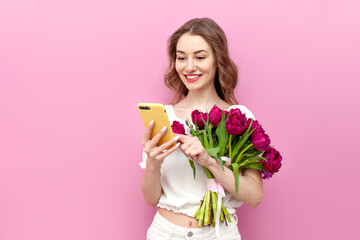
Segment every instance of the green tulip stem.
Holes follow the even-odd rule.
[[[194,216],[197,220],[200,212],[201,207],[201,205],[197,210],[193,216],[193,218]]]
[[[212,203],[213,215],[213,219],[212,217],[213,221],[213,225],[215,222],[216,217],[217,205],[217,193],[215,192],[211,192],[212,196]]]
[[[204,222],[204,226],[206,226],[210,224],[210,199],[211,197],[210,192],[208,189],[206,192],[206,196],[205,211]]]
[[[200,216],[198,222],[198,226],[201,227],[203,225],[204,217],[206,203],[208,195],[206,192],[204,199],[202,206],[201,205]]]
[[[206,129],[205,127],[204,134],[204,146],[206,149],[210,147],[209,144],[207,133]]]
[[[220,212],[220,221],[223,222],[224,220],[224,213],[222,209]]]
[[[225,216],[229,223],[230,221],[231,223],[231,218],[230,218],[227,210],[223,204],[222,203],[221,209],[222,207],[222,211],[223,211]]]
[[[229,154],[229,158],[232,159],[232,153],[231,144],[232,136],[230,133],[229,142],[228,140]]]
[[[212,131],[212,126],[210,123],[208,129],[209,142],[210,148],[213,148],[214,146],[214,141],[211,133]]]
[[[203,167],[205,173],[208,179],[214,179],[214,177],[210,170],[209,170],[205,167]]]
[[[244,148],[240,154],[238,156],[236,160],[236,163],[239,163],[240,161],[240,159],[243,153],[251,147],[254,145],[252,143],[250,144],[245,148]]]
[[[234,148],[233,152],[235,152],[234,154],[236,155],[238,152],[246,142],[251,135],[255,130],[256,129],[255,127],[252,131],[251,128],[253,122],[252,120],[248,128],[245,132],[241,137],[239,142],[238,142]]]

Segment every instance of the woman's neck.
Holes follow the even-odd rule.
[[[222,106],[226,103],[219,97],[214,86],[214,88],[210,88],[206,90],[198,91],[195,90],[193,91],[190,90],[185,98],[181,101],[181,105],[190,108],[195,109],[195,108],[199,110],[200,111],[210,111],[214,104],[219,105],[217,106]]]

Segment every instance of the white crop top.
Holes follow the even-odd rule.
[[[160,180],[163,192],[157,205],[158,207],[173,211],[176,213],[182,213],[191,216],[193,216],[200,205],[200,202],[205,195],[206,189],[207,188],[206,183],[207,178],[201,165],[195,163],[196,171],[196,179],[193,178],[193,171],[189,163],[188,158],[184,155],[180,149],[178,149],[165,158],[160,170]],[[223,203],[230,215],[236,212],[235,208],[239,207],[243,204],[225,190],[226,195],[223,199]],[[190,134],[190,130],[185,123],[185,120],[178,118],[175,114],[172,105],[164,105],[171,125],[176,120],[184,125],[186,134]],[[254,119],[252,112],[242,105],[234,105],[229,107],[228,111],[233,108],[239,108],[241,112],[245,114],[247,118],[251,118]],[[147,156],[143,151],[143,160],[140,164],[141,168],[145,169]]]

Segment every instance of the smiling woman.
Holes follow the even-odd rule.
[[[214,61],[215,70],[213,78],[217,94],[221,99],[233,104],[237,103],[233,93],[237,84],[238,76],[238,71],[236,66],[229,56],[228,47],[226,36],[222,29],[212,20],[208,18],[190,20],[177,30],[168,40],[168,48],[169,66],[165,78],[165,85],[175,92],[171,103],[175,103],[188,94],[188,89],[183,81],[179,81],[184,75],[179,74],[180,67],[184,68],[188,67],[189,79],[191,79],[191,74],[195,74],[191,68],[196,68],[199,63],[202,67],[203,62],[208,66],[210,66],[209,62]],[[194,47],[196,43],[197,48]]]
[[[252,207],[257,206],[262,199],[262,181],[260,171],[253,169],[245,169],[239,177],[238,187],[236,187],[233,172],[225,166],[224,171],[217,160],[210,156],[197,137],[185,135],[178,135],[173,139],[159,146],[156,146],[160,138],[165,134],[166,130],[159,133],[150,139],[151,134],[154,124],[149,124],[142,141],[144,149],[142,166],[145,170],[141,188],[145,201],[151,206],[157,206],[158,210],[147,233],[147,240],[172,239],[216,239],[220,235],[222,239],[241,239],[237,226],[236,209],[244,203]],[[237,83],[237,68],[229,57],[226,37],[221,28],[210,18],[191,19],[181,27],[169,38],[168,45],[169,67],[165,76],[165,84],[175,92],[171,104],[165,106],[170,122],[180,121],[183,125],[186,119],[191,119],[191,113],[196,109],[203,112],[208,112],[215,105],[224,110],[236,109],[241,111],[248,118],[254,118],[251,112],[245,107],[237,104],[234,94],[234,89]],[[194,216],[207,189],[207,178],[202,168],[207,168],[225,190],[223,203],[229,214],[230,223],[221,223],[214,228],[210,227],[204,227]],[[193,178],[193,171],[187,159],[192,159],[196,169],[196,179]],[[167,148],[177,142],[181,143],[169,149]],[[189,133],[189,128],[185,125],[185,131]]]
[[[193,35],[189,33],[184,33],[180,38],[177,44],[177,49],[176,53],[177,55],[175,64],[175,68],[178,73],[178,75],[187,89],[191,89],[195,92],[207,87],[210,84],[212,84],[216,73],[216,63],[214,54],[211,47],[205,40],[205,39],[198,35]],[[216,89],[212,87],[211,89]]]

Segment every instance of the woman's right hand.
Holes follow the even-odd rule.
[[[173,152],[179,147],[180,143],[179,141],[175,146],[174,146],[169,149],[168,148],[178,141],[179,137],[180,136],[177,136],[167,142],[166,142],[159,146],[156,146],[159,141],[164,134],[165,134],[167,130],[166,126],[157,134],[151,139],[150,140],[152,132],[152,131],[154,127],[154,121],[151,121],[145,131],[144,138],[143,136],[142,142],[144,150],[144,151],[147,155],[146,166],[148,166],[154,169],[156,168],[160,168],[162,163],[165,158],[166,157]]]

